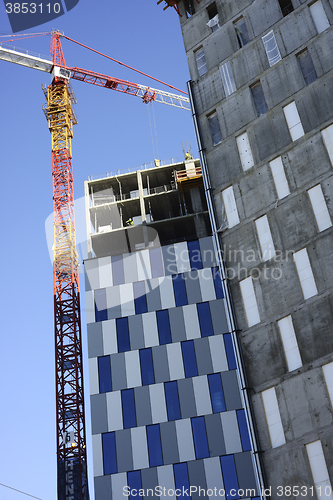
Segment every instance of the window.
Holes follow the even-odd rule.
[[[240,222],[236,203],[234,193],[233,186],[230,186],[230,187],[223,190],[222,193],[222,197],[225,210],[228,224],[228,227],[231,228],[238,224]]]
[[[285,16],[292,12],[294,9],[292,4],[290,0],[278,0],[283,16]]]
[[[135,404],[134,395],[134,389],[127,389],[121,391],[122,408],[124,429],[134,427],[136,427],[137,423],[136,418]]]
[[[330,126],[321,131],[322,137],[327,151],[332,165],[333,165],[333,125],[330,125]]]
[[[248,136],[247,132],[245,132],[236,138],[237,146],[242,166],[243,170],[245,171],[255,165],[254,164],[252,153]]]
[[[216,268],[212,268],[212,273],[214,284],[215,289],[216,299],[220,299],[224,298],[222,283],[220,272],[218,267],[214,267]]]
[[[267,215],[265,215],[255,220],[256,229],[258,236],[261,249],[262,259],[264,261],[268,261],[276,255],[271,233],[268,221]]]
[[[191,341],[182,342],[181,344],[183,359],[185,374],[185,378],[196,376],[198,375],[194,346],[193,340],[189,340]]]
[[[235,464],[234,455],[227,455],[225,456],[221,456],[220,459],[222,470],[223,480],[224,484],[225,496],[227,498],[239,499],[240,497],[238,494],[239,488],[236,469]]]
[[[252,280],[251,276],[241,281],[240,282],[240,286],[244,307],[248,326],[250,327],[260,322],[260,318],[257,303]]]
[[[268,109],[265,98],[261,83],[257,81],[257,83],[250,87],[251,92],[256,111],[258,117],[264,114],[268,111]]]
[[[240,434],[242,446],[243,451],[250,451],[251,449],[251,444],[249,434],[248,427],[245,414],[245,410],[241,409],[243,410],[238,410],[236,411],[238,423]]]
[[[131,471],[127,473],[127,483],[130,490],[130,491],[135,490],[138,492],[142,487],[141,477],[141,473],[140,469],[135,471]],[[134,495],[130,495],[129,498],[131,500],[136,500],[136,494]]]
[[[332,226],[331,218],[328,211],[320,183],[318,185],[308,190],[308,192],[312,207],[316,220],[318,228],[320,232]]]
[[[199,416],[201,417],[196,417],[191,419],[192,428],[194,444],[196,456],[197,459],[207,458],[209,457],[209,453],[207,437],[204,416]]]
[[[313,442],[306,445],[306,449],[309,461],[314,484],[316,489],[321,494],[318,494],[318,498],[326,498],[330,500],[332,499],[332,489],[331,484],[323,451],[322,445],[320,440],[318,440]]]
[[[212,30],[213,33],[215,31],[220,27],[219,22],[219,16],[217,10],[217,8],[215,2],[214,2],[207,7],[207,12],[209,17],[209,21],[207,24]]]
[[[295,102],[293,102],[283,108],[286,120],[288,125],[292,140],[295,141],[304,135],[304,131],[298,112]]]
[[[288,371],[292,371],[302,366],[302,362],[292,321],[292,317],[290,315],[278,321],[278,325],[280,332],[283,346],[287,362],[288,367]]]
[[[330,399],[331,405],[333,408],[333,362],[332,362],[322,366],[322,367],[326,384],[328,392]]]
[[[139,314],[146,313],[147,311],[147,304],[145,286],[145,282],[143,281],[139,281],[141,282],[133,282],[134,298],[135,310],[135,314]]]
[[[102,434],[103,459],[104,467],[104,475],[107,475],[117,473],[116,447],[115,440],[115,432],[109,432],[111,433]]]
[[[194,0],[184,0],[184,5],[187,19],[188,18],[190,18],[195,12],[194,4]]]
[[[317,294],[317,289],[313,274],[308,255],[306,247],[303,249],[294,253],[294,259],[296,267],[302,290],[303,294],[305,300]]]
[[[200,248],[198,240],[193,240],[195,241],[190,241],[187,243],[188,249],[191,268],[192,270],[196,269],[198,270],[203,268],[201,257]]]
[[[117,343],[118,341],[118,352],[125,352],[130,350],[129,330],[128,325],[128,318],[126,317],[124,318],[120,318],[116,319]]]
[[[317,79],[316,71],[315,70],[312,59],[308,50],[306,50],[296,56],[306,85],[308,85]]]
[[[206,63],[205,55],[204,50],[205,49],[201,48],[195,51],[195,55],[198,73],[199,77],[203,76],[208,71]]]
[[[159,426],[158,423],[154,425],[148,425],[146,429],[147,429],[147,437],[148,445],[149,461],[150,467],[160,466],[163,465],[161,442]]]
[[[180,463],[178,464],[174,464],[173,466],[174,470],[175,484],[176,489],[182,490],[181,491],[185,490],[189,490],[190,486],[189,484],[189,480],[187,468],[187,464],[185,463]],[[179,499],[180,500],[185,497],[183,495],[178,497]]]
[[[146,348],[148,349],[142,349],[139,351],[140,357],[141,374],[142,380],[142,385],[145,385],[154,384],[155,382],[153,366],[152,353],[151,348]]]
[[[168,420],[171,421],[181,419],[178,390],[177,383],[175,380],[170,382],[166,382],[164,383],[166,403],[167,407]]]
[[[262,392],[262,399],[268,427],[271,443],[273,449],[286,443],[283,429],[276,394],[274,386],[273,388],[266,390]]]
[[[228,366],[229,370],[233,370],[237,368],[235,356],[232,339],[230,333],[223,335],[224,339],[225,350],[227,358]]]
[[[250,40],[249,38],[245,21],[242,17],[240,19],[234,22],[234,25],[239,45],[240,49],[241,48],[247,44]]]
[[[282,59],[277,44],[274,33],[272,30],[263,37],[262,38],[267,56],[268,57],[269,65],[272,66]]]
[[[290,194],[288,183],[285,175],[284,168],[281,157],[279,157],[269,162],[278,198],[281,199]]]
[[[198,315],[201,333],[201,337],[206,337],[214,335],[213,327],[212,322],[209,305],[208,301],[203,303],[198,303],[197,306]]]
[[[111,371],[110,356],[103,356],[98,358],[98,362],[99,382],[99,392],[102,393],[111,392],[112,390],[111,375]]]
[[[220,67],[220,71],[224,89],[226,97],[230,95],[234,92],[236,91],[236,87],[230,61],[227,62]]]
[[[222,137],[219,124],[218,117],[216,112],[215,112],[208,116],[207,117],[210,131],[212,140],[214,146],[218,144],[222,141]]]
[[[326,30],[330,25],[323,7],[321,0],[318,0],[310,6],[310,12],[314,22],[318,34]]]
[[[210,394],[212,405],[213,413],[217,413],[226,411],[226,407],[225,402],[220,373],[208,375],[208,379]]]
[[[104,321],[108,319],[107,316],[106,295],[106,289],[98,289],[94,291],[95,303],[95,321],[97,322]]]
[[[163,311],[158,311],[156,312],[158,331],[159,341],[160,345],[165,345],[163,344],[171,343],[171,334],[169,318],[168,310],[161,310]]]
[[[185,283],[183,274],[178,274],[172,276],[175,299],[175,302],[177,307],[187,305],[188,303],[187,299]]]

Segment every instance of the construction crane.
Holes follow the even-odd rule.
[[[88,500],[89,495],[88,490],[82,356],[79,285],[78,258],[76,247],[71,141],[73,134],[73,126],[77,121],[73,107],[75,99],[68,80],[73,79],[104,87],[139,97],[146,103],[154,101],[185,109],[191,109],[187,95],[177,95],[79,68],[73,68],[66,66],[60,39],[62,35],[56,30],[51,36],[51,48],[52,60],[43,59],[30,54],[10,49],[0,45],[0,59],[18,64],[52,74],[52,84],[43,88],[47,103],[43,108],[48,121],[52,144],[53,211],[54,220],[53,273],[54,297],[55,352],[56,388],[57,463],[57,476],[58,500]]]

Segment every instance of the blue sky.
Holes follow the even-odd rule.
[[[0,144],[2,227],[1,268],[2,293],[1,306],[2,319],[0,341],[0,482],[45,500],[56,500],[56,462],[52,267],[46,242],[45,222],[52,209],[51,142],[46,120],[41,109],[45,99],[40,85],[51,82],[48,74],[0,61]],[[84,191],[84,182],[89,176],[134,167],[154,159],[183,158],[182,143],[191,143],[194,155],[198,156],[190,112],[155,103],[154,111],[135,97],[74,81],[72,85],[78,102],[76,107],[79,123],[74,127],[73,160],[75,199],[82,198]],[[54,28],[64,32],[68,36],[184,90],[189,79],[188,68],[177,14],[172,8],[165,11],[153,0],[120,2],[113,0],[80,0],[78,6],[57,20],[27,31],[32,32],[50,31]],[[67,65],[76,66],[161,89],[169,89],[64,39],[63,48]],[[48,56],[50,36],[21,40],[11,45]],[[0,498],[4,500],[23,500],[30,497],[0,486]],[[11,33],[2,1],[0,7],[0,35]],[[86,342],[84,304],[82,300],[84,346]],[[88,401],[88,373],[86,368],[86,397]],[[89,436],[90,416],[88,407],[87,418]],[[92,483],[92,465],[90,460],[90,483]],[[88,454],[92,450],[88,441]],[[82,226],[81,219],[76,222]]]

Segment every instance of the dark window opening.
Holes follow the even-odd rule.
[[[283,16],[286,16],[294,10],[293,4],[289,1],[291,0],[278,0]]]
[[[245,22],[243,18],[240,19],[234,23],[235,30],[237,35],[239,46],[241,48],[247,44],[248,44],[250,40]]]
[[[214,2],[207,7],[207,11],[209,19],[209,21],[207,24],[212,30],[213,32],[217,30],[220,26],[219,21],[219,17],[216,5],[216,3]]]
[[[217,113],[216,115],[216,112],[207,117],[208,119],[209,127],[212,139],[213,145],[214,146],[218,144],[222,141],[222,137],[221,133]]]
[[[184,0],[185,11],[186,13],[186,17],[189,18],[195,13],[194,4],[194,0]]]
[[[307,85],[308,85],[317,79],[317,75],[315,70],[311,56],[307,49],[301,53],[302,54],[297,55],[298,62],[304,78],[306,86]]]
[[[260,82],[257,83],[251,87],[251,90],[252,96],[256,111],[258,117],[266,113],[268,110],[263,90]]]

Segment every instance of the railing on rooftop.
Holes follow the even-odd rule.
[[[88,177],[88,181],[96,180],[101,179],[107,177],[112,177],[128,173],[136,172],[138,170],[143,170],[150,169],[155,167],[169,165],[173,164],[180,163],[180,159],[176,157],[171,159],[163,160],[159,160],[155,162],[145,163],[141,165],[131,168],[127,168],[119,169],[115,171],[97,175],[91,176]],[[156,162],[158,163],[156,166]]]
[[[122,201],[130,199],[135,199],[139,198],[139,190],[128,193],[124,193],[120,195],[110,194],[106,194],[102,192],[104,191],[93,193],[92,199],[90,196],[90,207],[95,207],[106,204],[111,203],[118,201]],[[143,195],[146,196],[172,191],[177,189],[175,182],[171,182],[171,184],[165,185],[160,186],[152,188],[145,188],[143,191]]]

